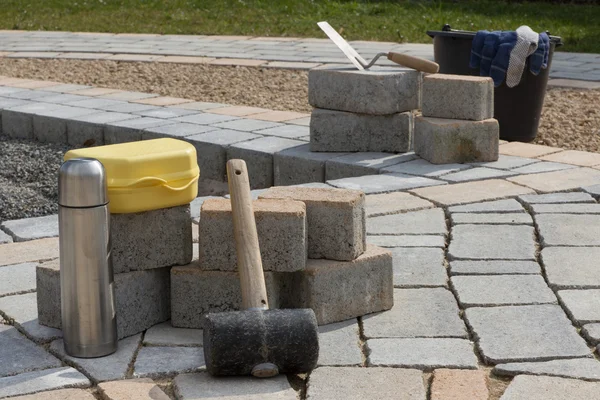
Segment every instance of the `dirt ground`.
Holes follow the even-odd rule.
[[[49,80],[155,93],[204,101],[303,112],[308,112],[312,109],[308,102],[308,73],[303,71],[248,67],[213,66],[198,64],[142,63],[107,61],[24,59],[0,59],[0,75],[24,78]],[[553,88],[547,92],[536,143],[571,149],[600,152],[600,90],[575,90]]]

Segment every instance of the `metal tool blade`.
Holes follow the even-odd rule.
[[[316,23],[347,57],[359,70],[364,70],[363,64],[364,65],[368,64],[367,63],[345,39],[336,31],[331,27],[329,23],[325,21],[323,21]]]

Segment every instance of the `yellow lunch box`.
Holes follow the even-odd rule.
[[[109,209],[111,213],[130,213],[153,210],[187,204],[197,197],[200,170],[197,161],[197,155],[195,147],[188,142],[169,138],[156,139],[70,150],[64,156],[64,161],[74,158],[88,157],[99,160],[103,165],[106,171],[109,202]]]

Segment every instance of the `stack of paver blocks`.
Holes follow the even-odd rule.
[[[261,194],[253,204],[270,308],[313,308],[319,324],[326,324],[389,309],[393,306],[393,276],[391,251],[366,244],[365,213],[365,194],[359,191],[336,189],[289,187],[274,187]],[[209,199],[202,203],[199,224],[199,261],[186,266],[174,267],[171,271],[172,326],[190,328],[202,328],[203,317],[206,313],[241,309],[241,292],[236,262],[236,251],[233,231],[230,200],[226,199]]]
[[[128,214],[111,214],[110,222],[111,226],[112,257],[118,337],[122,338],[141,332],[158,323],[166,321],[170,318],[170,270],[173,265],[185,265],[191,262],[193,253],[190,205],[186,205]],[[60,268],[58,259],[38,265],[36,272],[38,313],[39,324],[61,329]]]
[[[434,164],[497,161],[499,148],[499,125],[497,120],[493,118],[494,110],[494,88],[492,78],[483,77],[441,74],[424,76],[422,92],[422,116],[415,117],[414,136],[414,150],[417,155]]]
[[[378,152],[401,153],[408,152],[412,146],[413,116],[412,110],[418,109],[420,104],[420,90],[422,75],[419,71],[396,67],[383,67],[375,66],[363,71],[351,67],[325,66],[309,70],[309,103],[313,108],[310,124],[310,150],[314,152]]]

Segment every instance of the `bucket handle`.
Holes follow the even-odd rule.
[[[163,187],[173,191],[182,191],[186,189],[193,184],[199,179],[199,175],[197,175],[185,185],[181,187],[175,187],[168,185],[166,180],[156,177],[148,177],[142,178],[138,180],[133,183],[124,187],[132,187],[137,185],[143,182],[154,182],[161,183]]]

